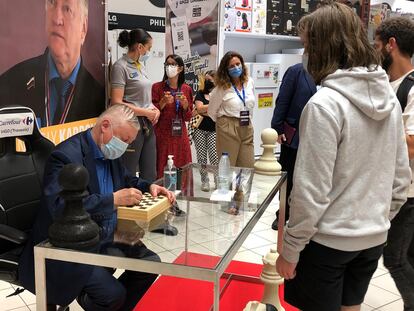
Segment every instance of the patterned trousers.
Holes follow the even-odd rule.
[[[207,165],[207,156],[208,156],[210,164],[217,166],[218,164],[218,158],[216,148],[216,132],[205,131],[198,129],[194,129],[193,140],[194,140],[197,157],[197,162],[202,165]],[[206,182],[209,180],[206,170],[202,168],[200,171],[201,177],[201,182]]]

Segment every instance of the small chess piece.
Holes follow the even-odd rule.
[[[281,171],[281,165],[278,163],[274,154],[274,148],[276,147],[276,143],[278,136],[277,132],[271,128],[267,128],[262,131],[261,136],[262,142],[263,142],[261,146],[264,150],[262,155],[259,160],[254,163],[255,173],[266,175],[280,175]]]
[[[279,256],[276,249],[272,247],[269,253],[262,257],[263,265],[263,269],[260,277],[264,284],[264,291],[262,301],[262,303],[269,304],[275,306],[277,310],[282,311],[286,310],[281,306],[278,293],[279,285],[283,283],[284,279],[277,273],[276,268],[276,261]]]

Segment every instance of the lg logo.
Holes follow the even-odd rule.
[[[150,1],[153,5],[158,7],[161,8],[165,8],[165,0],[150,0]]]

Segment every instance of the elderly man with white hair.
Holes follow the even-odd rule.
[[[73,163],[85,166],[90,176],[87,188],[89,195],[83,199],[83,206],[100,228],[100,253],[158,261],[159,257],[147,248],[139,239],[126,241],[121,239],[117,231],[117,207],[138,204],[144,192],[150,192],[153,197],[162,194],[167,196],[172,203],[175,199],[174,194],[163,187],[148,182],[129,173],[119,159],[129,145],[135,138],[139,130],[139,124],[132,109],[123,104],[113,105],[100,115],[96,124],[93,128],[77,134],[56,146],[46,164],[44,179],[44,190],[39,213],[34,225],[31,238],[24,250],[19,265],[19,274],[22,285],[31,292],[35,291],[33,248],[36,244],[48,238],[48,229],[55,219],[63,212],[64,200],[58,196],[61,189],[58,182],[59,173],[66,164]],[[112,271],[102,267],[53,261],[47,263],[47,298],[49,304],[68,305],[75,297],[85,310],[132,310],[157,276],[152,274],[129,271],[125,271],[118,279],[113,276]]]

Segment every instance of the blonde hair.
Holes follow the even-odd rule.
[[[373,65],[380,65],[380,59],[379,54],[369,42],[366,31],[360,19],[351,8],[344,4],[327,1],[327,3],[321,6],[314,12],[301,18],[298,24],[297,28],[301,37],[305,40],[305,50],[309,55],[308,65],[307,69],[318,85],[328,75],[334,72],[338,69],[346,69],[360,66],[369,68]]]

